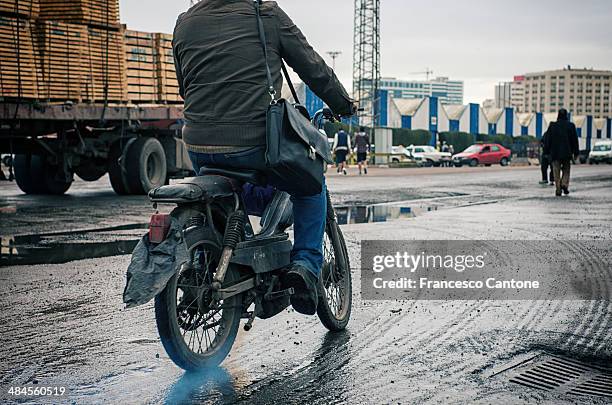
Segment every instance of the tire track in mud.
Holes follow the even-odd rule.
[[[395,340],[388,337],[388,331],[392,325],[400,328],[405,325],[404,320],[412,315],[409,313],[426,307],[426,303],[413,301],[408,304],[409,310],[405,309],[406,303],[400,304],[403,309],[401,317],[391,314],[389,310],[399,305],[382,302],[373,303],[379,308],[368,306],[368,318],[363,319],[364,311],[359,311],[360,318],[354,319],[349,327],[350,331],[357,329],[356,322],[365,322],[364,328],[359,331],[359,340],[352,339],[346,342],[353,356],[349,359],[335,357],[331,362],[337,362],[340,368],[344,367],[346,373],[346,365],[350,363],[357,366],[355,371],[360,370],[366,372],[363,368],[368,364],[374,373],[370,373],[369,383],[380,379],[375,376],[375,366],[385,354],[376,348],[385,347],[393,347]],[[417,335],[419,341],[428,339],[427,335],[436,334],[429,327],[428,323],[424,323],[417,331],[411,330],[409,334],[403,333],[404,339],[410,339]],[[257,386],[268,385],[268,390],[282,391],[278,386],[275,375],[273,374],[254,384]],[[309,374],[313,364],[309,361],[306,366],[293,370],[291,378],[299,378],[302,374],[311,378],[319,378],[315,375]],[[465,318],[474,311],[471,304],[464,306],[460,305],[452,306],[453,314],[459,313],[460,318]],[[362,309],[367,308],[360,299],[359,294],[355,294],[355,309]],[[349,250],[358,252],[359,243],[353,243],[351,237],[348,242]],[[441,327],[446,329],[453,324],[457,325],[457,321],[452,319],[444,322]],[[353,278],[356,291],[361,282],[360,273]],[[380,381],[381,384],[375,384],[378,389],[388,381]],[[359,258],[358,254],[350,254],[352,258]],[[363,390],[363,387],[355,387],[354,389]],[[353,264],[359,261],[352,259]],[[384,375],[379,377],[385,379]],[[353,272],[358,269],[353,268]]]
[[[448,319],[436,328],[432,328],[431,324],[424,322],[415,329],[411,329],[407,334],[404,330],[398,339],[390,339],[385,336],[392,331],[384,329],[393,323],[393,331],[406,327],[405,321],[417,311],[419,306],[424,309],[431,304],[437,308],[445,305],[439,302],[427,301],[411,301],[392,304],[382,302],[378,304],[387,312],[391,306],[400,306],[404,308],[408,306],[407,310],[402,310],[402,316],[388,316],[387,320],[376,322],[378,332],[374,339],[367,341],[369,345],[380,348],[379,350],[371,351],[371,355],[364,357],[366,354],[363,349],[358,350],[360,357],[360,364],[376,363],[382,359],[393,355],[397,347],[409,344],[426,353],[425,359],[418,359],[431,364],[432,357],[435,357],[435,350],[428,350],[423,348],[444,346],[458,334],[460,334],[472,326],[476,318],[470,315],[476,312],[481,311],[490,304],[484,301],[459,302],[445,306],[453,309],[451,313],[446,312]],[[366,391],[378,390],[388,384],[386,375],[375,375],[375,367],[370,367],[368,380],[363,388]],[[436,336],[440,330],[445,330],[443,334]],[[435,359],[432,363],[436,365]],[[422,398],[423,393],[418,396]],[[380,331],[384,331],[381,335]]]
[[[579,342],[580,336],[584,336],[587,332],[593,328],[593,316],[601,316],[597,314],[600,307],[599,303],[595,300],[588,300],[588,306],[583,306],[582,309],[587,311],[586,312],[583,317],[578,318],[571,330],[566,330],[566,334],[569,335],[569,339],[566,340],[563,345],[567,350],[575,351],[575,345]],[[584,256],[584,252],[568,241],[561,241],[564,247],[575,254],[577,257]]]
[[[575,350],[576,347],[580,347],[583,354],[595,354],[602,349],[605,344],[604,334],[610,335],[610,329],[612,316],[609,302],[602,300],[590,300],[588,311],[577,326],[573,331],[569,331],[570,337],[564,345],[567,350],[571,349]],[[597,269],[597,280],[610,280],[611,276],[610,271],[606,271],[605,267],[596,264],[601,262],[595,259],[599,256],[589,253],[569,241],[562,241],[563,245],[569,250],[579,257],[585,258],[585,253],[587,253],[586,258],[590,268]],[[585,353],[590,349],[595,345],[598,340],[600,343],[594,353]]]
[[[432,328],[430,324],[422,323],[421,327],[417,329],[413,329],[408,333],[404,333],[400,338],[391,342],[395,346],[411,343],[416,347],[425,347],[429,348],[433,347],[448,346],[448,344],[455,336],[460,335],[473,326],[477,320],[477,316],[471,316],[475,313],[482,313],[491,304],[486,301],[472,301],[466,304],[466,301],[459,301],[456,305],[450,304],[453,309],[452,313],[446,313],[450,319],[437,328]],[[388,321],[379,328],[384,331],[383,326],[393,323],[401,325],[406,318],[410,317],[418,305],[425,306],[427,302],[422,302],[414,301],[409,304],[409,311],[402,311],[402,316],[398,317],[390,317]],[[377,352],[376,356],[384,357],[390,355],[394,352],[394,347],[387,345],[385,350]],[[435,364],[435,350],[424,350],[428,354],[426,361],[431,364]],[[436,303],[428,302],[439,307],[441,303]],[[452,365],[458,364],[455,360],[451,360]],[[364,358],[365,362],[371,361],[371,358]],[[446,331],[440,335],[438,334],[439,330]],[[447,369],[446,363],[441,369]],[[405,306],[406,302],[400,305]]]
[[[515,314],[514,317],[517,328],[528,332],[527,334],[515,333],[510,340],[509,350],[516,351],[518,343],[527,348],[531,347],[530,340],[540,335],[540,331],[534,330],[547,319],[547,324],[556,324],[559,319],[566,315],[560,311],[565,305],[562,301],[550,301],[534,300],[532,301],[522,301],[520,307],[521,311]],[[459,372],[478,370],[478,366],[482,367],[482,361],[463,361],[459,362],[451,360],[444,363],[435,363],[436,352],[429,350],[431,346],[448,345],[449,336],[460,334],[477,321],[475,317],[454,325],[440,338],[428,341],[431,334],[419,336],[413,346],[418,346],[425,341],[427,348],[423,351],[431,354],[418,360],[431,363],[436,365],[435,370],[444,372],[445,377],[440,379],[445,382],[453,382]],[[591,327],[579,334],[584,338],[594,331],[593,322],[605,325],[609,320],[609,314],[602,310],[602,305],[588,308],[588,314],[593,314],[598,317],[581,322]],[[484,344],[482,339],[471,336],[467,340],[468,345],[490,351],[492,346],[490,341]],[[477,308],[486,308],[487,306],[484,302],[474,303],[463,311],[460,316],[464,317]],[[435,388],[419,394],[420,399],[427,398],[431,400],[437,398]],[[397,343],[403,343],[416,332],[413,330]],[[605,334],[607,329],[599,327],[598,335]],[[396,322],[401,323],[409,314],[404,315]],[[508,352],[499,352],[498,356],[508,355]],[[382,356],[390,352],[383,352],[378,354]],[[373,381],[366,386],[376,385]],[[549,342],[553,347],[556,342]],[[374,389],[383,385],[377,384]],[[414,303],[408,307],[414,308]],[[559,336],[560,341],[564,338]]]
[[[546,307],[541,306],[545,302],[539,301],[521,301],[522,304],[529,304],[521,306],[522,311],[514,316],[523,324],[518,329],[528,330],[537,335],[537,331],[531,331],[533,325],[540,325],[544,318],[554,316],[559,314],[559,309],[563,304],[559,301],[554,301],[548,302]],[[473,370],[482,365],[482,361],[460,362],[451,360],[444,363],[436,364],[435,359],[430,356],[425,359],[437,365],[436,370],[443,371],[453,380],[460,371]],[[455,327],[450,330],[439,340],[429,340],[427,346],[436,345],[448,345],[448,335],[459,335],[477,320],[475,316],[472,320],[462,324],[463,328]],[[491,342],[483,341],[472,336],[468,336],[466,340],[468,344],[475,348],[483,349],[488,352],[491,350]],[[509,343],[515,343],[518,340],[522,341],[529,340],[529,336],[522,336],[519,334],[514,334]],[[474,307],[488,307],[487,304]],[[435,353],[428,350],[429,353]]]
[[[407,311],[402,311],[402,315],[398,317],[388,317],[388,320],[383,322],[380,326],[387,326],[393,323],[398,323],[408,317],[409,317],[411,312],[419,305],[424,305],[425,301],[411,301]],[[482,308],[487,305],[483,302],[481,303],[475,303],[476,307],[467,307],[457,314],[456,312],[451,313],[454,315],[459,315],[461,319],[465,319],[465,316],[474,311]],[[423,341],[431,341],[430,337],[436,332],[424,324],[424,333],[419,333],[416,343],[419,343]],[[455,331],[453,329],[462,326],[455,321],[449,321],[450,327],[446,328],[445,336],[451,334]],[[449,234],[455,236],[459,239],[465,235],[455,232],[451,232],[444,230],[444,234]],[[432,231],[431,227],[421,227],[412,225],[414,229],[420,228],[424,230]],[[402,341],[395,343],[404,343],[405,339],[409,339],[414,336],[406,335]],[[403,301],[400,305],[405,306],[407,302]],[[468,318],[467,322],[471,322]]]
[[[418,306],[425,306],[426,301],[418,301],[414,300],[409,302],[403,301],[400,303],[389,303],[382,301],[378,301],[375,303],[381,306],[381,314],[387,314],[386,319],[380,320],[375,324],[376,330],[376,336],[380,336],[384,338],[384,332],[381,336],[380,331],[384,331],[386,327],[388,327],[394,324],[401,325],[403,321],[410,317],[413,311],[416,311]],[[412,333],[406,334],[398,341],[392,343],[397,344],[406,343],[407,340],[414,338],[414,335],[418,336],[415,342],[417,344],[429,340],[436,332],[431,329],[428,324],[423,324],[421,328],[411,331]],[[452,314],[457,315],[464,319],[466,315],[473,312],[474,308],[467,307],[460,311],[458,315],[455,310]],[[402,315],[390,316],[390,306],[402,306]],[[458,324],[453,320],[448,320],[449,327],[445,328],[447,330],[446,334],[452,333],[453,326],[458,327]],[[388,354],[392,349],[391,347],[386,351],[378,352],[376,356],[383,356]],[[361,268],[359,268],[359,277],[361,274]],[[404,309],[407,304],[408,307],[405,311]],[[370,341],[369,343],[374,343]]]
[[[490,351],[490,346],[483,347],[483,341],[472,334],[466,334],[467,330],[472,328],[476,322],[480,322],[488,309],[492,307],[491,301],[480,300],[473,303],[472,312],[476,311],[476,315],[469,318],[461,324],[449,329],[439,340],[431,340],[426,346],[437,346],[450,347],[458,345],[461,347],[461,344],[452,342],[452,337],[457,337],[464,336],[464,345],[470,346],[480,352],[484,349],[488,352]],[[461,361],[451,358],[441,362],[436,362],[436,352],[433,350],[427,350],[428,356],[424,359],[431,364],[436,364],[435,370],[442,375],[447,375],[441,380],[447,385],[451,384],[456,380],[456,376],[460,373],[471,372],[479,366],[482,366],[480,359],[471,361],[462,358]],[[439,392],[435,389],[431,389],[429,395],[434,399]],[[504,255],[506,263],[513,263],[512,256]],[[528,312],[532,308],[526,308],[524,312]],[[484,343],[492,344],[493,343],[484,341]]]
[[[539,332],[533,330],[532,326],[541,325],[544,318],[553,316],[553,319],[548,323],[557,324],[553,321],[563,315],[560,310],[564,306],[564,302],[559,300],[553,301],[534,301],[528,306],[524,306],[523,314],[529,314],[529,318],[522,324],[520,328],[529,332],[526,336],[516,333],[510,340],[511,346],[517,346],[517,343],[530,341],[531,335],[537,336]],[[602,321],[605,326],[605,319],[609,319],[609,312],[601,311],[601,307],[597,307],[592,311],[598,314],[599,318],[595,322]],[[591,326],[582,337],[583,338],[593,331],[594,328]],[[604,333],[607,329],[605,327],[599,329],[599,334]],[[549,342],[552,347],[556,346],[554,342]],[[468,340],[474,344],[474,339],[469,339]],[[524,319],[523,316],[519,316],[519,320]],[[548,307],[541,307],[545,303]],[[537,311],[534,311],[534,306],[537,307]],[[454,369],[455,372],[460,370]],[[552,337],[548,336],[549,340]]]

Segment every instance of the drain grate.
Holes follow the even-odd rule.
[[[511,370],[510,381],[524,386],[567,394],[596,396],[612,398],[612,370],[567,358],[543,354],[529,362]]]

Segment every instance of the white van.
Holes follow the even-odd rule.
[[[607,163],[612,164],[612,140],[607,140],[603,141],[597,141],[593,146],[588,158],[590,164]]]

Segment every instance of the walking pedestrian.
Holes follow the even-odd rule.
[[[557,122],[551,123],[545,135],[545,140],[544,153],[550,156],[553,167],[553,173],[556,190],[556,196],[561,196],[563,192],[566,196],[569,192],[570,174],[572,159],[577,159],[579,154],[579,149],[577,131],[575,125],[570,122],[567,110],[561,109],[558,114]]]
[[[546,184],[554,185],[554,176],[553,171],[552,162],[549,155],[544,153],[544,149],[545,145],[549,132],[547,131],[543,136],[540,142],[540,162],[542,178],[540,182],[541,185],[548,185]]]
[[[362,175],[362,169],[364,174],[368,174],[367,158],[370,151],[370,140],[368,135],[365,131],[365,127],[360,127],[359,132],[355,133],[355,137],[354,141],[355,145],[355,150],[357,157],[357,162],[359,170],[359,175]]]
[[[346,162],[348,154],[351,149],[351,142],[350,138],[346,132],[341,129],[335,134],[333,146],[332,148],[335,153],[336,157],[337,171],[339,173],[341,172],[345,175],[347,175],[347,166]]]

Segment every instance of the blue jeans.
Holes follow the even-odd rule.
[[[291,256],[292,263],[300,263],[318,277],[323,263],[323,239],[325,230],[327,207],[326,187],[324,183],[323,192],[314,196],[300,197],[292,196],[294,224],[294,244]],[[197,174],[202,167],[221,167],[256,170],[265,172],[265,147],[254,147],[243,151],[231,153],[204,153],[188,152],[194,168]]]

